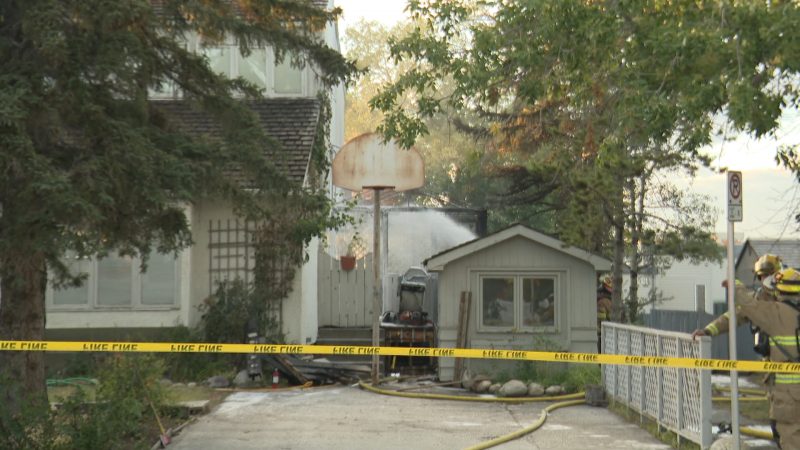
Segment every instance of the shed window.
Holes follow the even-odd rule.
[[[556,320],[557,303],[558,299],[556,287],[557,274],[521,274],[519,275],[488,275],[480,276],[480,301],[479,310],[481,311],[479,328],[488,331],[500,331],[517,329],[533,331],[535,329],[554,328]]]

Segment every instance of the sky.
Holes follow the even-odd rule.
[[[795,111],[786,115],[774,137],[757,140],[744,136],[729,135],[727,139],[718,139],[704,151],[714,159],[714,168],[726,167],[730,170],[742,171],[743,199],[743,221],[733,226],[738,239],[749,238],[767,239],[772,238],[800,238],[800,232],[793,216],[800,212],[800,186],[791,172],[778,166],[774,158],[779,144],[800,144],[800,115]],[[339,36],[343,37],[347,27],[352,26],[362,19],[378,21],[389,26],[408,17],[404,11],[406,0],[335,0],[335,4],[343,9],[343,15],[339,23]],[[720,212],[716,226],[717,233],[725,233],[727,229],[726,196],[726,175],[712,170],[701,170],[693,180],[687,177],[673,179],[674,183],[696,193],[711,196],[711,202]]]

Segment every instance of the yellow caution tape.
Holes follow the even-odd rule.
[[[498,359],[637,366],[756,372],[800,373],[800,363],[753,361],[741,361],[653,356],[621,355],[586,353],[554,352],[490,349],[473,349],[406,347],[338,346],[275,344],[253,344],[118,342],[46,341],[0,341],[0,351],[96,352],[149,352],[172,353],[313,354],[336,355],[368,355],[422,357],[454,357],[474,359]]]

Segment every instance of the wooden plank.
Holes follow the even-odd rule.
[[[461,344],[463,342],[465,334],[463,324],[465,321],[465,317],[467,313],[466,309],[467,301],[466,302],[467,294],[465,291],[461,291],[459,302],[458,323],[458,327],[456,343],[456,348],[463,348]],[[455,362],[453,380],[460,380],[463,368],[463,358],[455,358]]]

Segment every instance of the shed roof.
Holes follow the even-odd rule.
[[[749,246],[759,258],[765,254],[773,254],[780,257],[784,265],[796,268],[800,268],[800,239],[747,239],[743,245],[742,251],[740,252],[735,265],[738,267],[742,256],[745,252],[744,250]]]
[[[469,241],[434,255],[423,261],[428,270],[436,272],[443,270],[446,264],[509,239],[519,236],[585,261],[593,265],[596,271],[606,271],[611,269],[611,261],[603,257],[579,248],[570,246],[558,239],[520,224],[515,224],[489,235]]]
[[[264,153],[274,161],[276,166],[282,170],[291,182],[300,184],[304,182],[310,160],[320,113],[320,104],[316,98],[266,98],[247,102],[248,106],[256,112],[265,133],[280,144],[280,149],[265,144]],[[152,103],[176,121],[186,132],[221,137],[222,128],[210,115],[199,109],[190,102],[183,100],[159,100]]]

